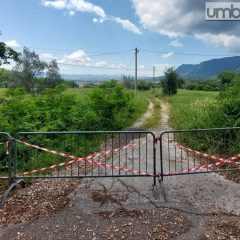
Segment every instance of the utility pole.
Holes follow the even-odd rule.
[[[137,60],[139,59],[137,59],[139,51],[136,47],[135,49],[135,94],[137,91],[137,81],[138,67]]]
[[[153,90],[154,92],[155,84],[155,66],[153,66]]]

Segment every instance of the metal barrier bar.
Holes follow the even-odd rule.
[[[235,166],[240,158],[240,133],[240,128],[215,128],[213,129],[198,129],[188,130],[166,131],[160,134],[160,153],[161,179],[162,181],[164,176],[180,175],[200,173],[222,172],[227,171],[240,171],[239,167]],[[235,156],[234,159],[230,157]]]

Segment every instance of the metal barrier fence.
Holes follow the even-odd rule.
[[[16,182],[21,179],[38,178],[80,178],[113,177],[152,177],[154,188],[156,185],[156,180],[160,175],[162,181],[164,176],[230,171],[240,171],[240,128],[231,128],[223,129],[206,129],[182,131],[167,131],[162,133],[158,139],[155,136],[152,132],[141,131],[137,132],[130,131],[66,132],[25,132],[19,133],[12,139],[8,133],[0,133],[0,168],[1,170],[0,179],[9,180],[9,183]],[[160,158],[160,162],[155,160]],[[158,140],[160,143],[158,148]]]
[[[153,185],[156,186],[156,177],[155,136],[150,132],[140,131],[142,132],[129,132],[125,131],[117,132],[100,132],[26,132],[18,133],[13,141],[14,150],[14,156],[13,175],[15,179],[30,178],[74,178],[119,177],[153,177]]]
[[[230,171],[240,171],[239,167],[240,151],[240,128],[218,128],[214,129],[206,129],[190,130],[186,131],[182,130],[178,131],[167,131],[160,134],[160,150],[161,180],[165,176],[204,173]]]
[[[10,175],[11,175],[10,170],[12,164],[11,147],[11,143],[9,142],[10,136],[8,133],[0,132],[0,169],[2,170],[0,175],[0,179],[9,179]]]

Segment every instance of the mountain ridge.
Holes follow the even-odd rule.
[[[223,58],[213,59],[199,63],[200,64],[183,64],[179,66],[176,70],[176,71],[181,77],[186,78],[202,79],[209,78],[213,78],[217,76],[220,72],[225,71],[232,71],[239,72],[240,74],[240,56],[235,56],[231,57],[227,57]]]

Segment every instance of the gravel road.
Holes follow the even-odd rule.
[[[0,239],[215,239],[220,236],[224,239],[230,239],[229,236],[233,239],[240,239],[240,191],[239,184],[234,183],[217,174],[202,174],[198,175],[174,176],[164,178],[164,192],[160,189],[160,185],[157,186],[160,196],[156,199],[152,190],[152,177],[136,178],[110,178],[86,179],[68,196],[68,204],[61,210],[56,212],[50,216],[40,218],[33,221],[14,225],[8,227],[0,230]],[[169,105],[166,103],[161,103],[161,122],[157,129],[151,129],[155,134],[159,135],[162,131],[171,129],[168,124],[169,112]],[[153,145],[149,143],[146,148],[135,148],[136,153],[140,151],[141,164],[145,165],[146,154],[148,154],[148,159],[151,159]],[[114,163],[119,163],[119,158],[121,164],[126,164],[126,160],[123,154],[115,157]],[[159,147],[159,142],[157,148],[157,166],[160,172]],[[151,172],[153,161],[148,161],[148,171]],[[127,159],[127,164],[131,164],[132,159]]]

